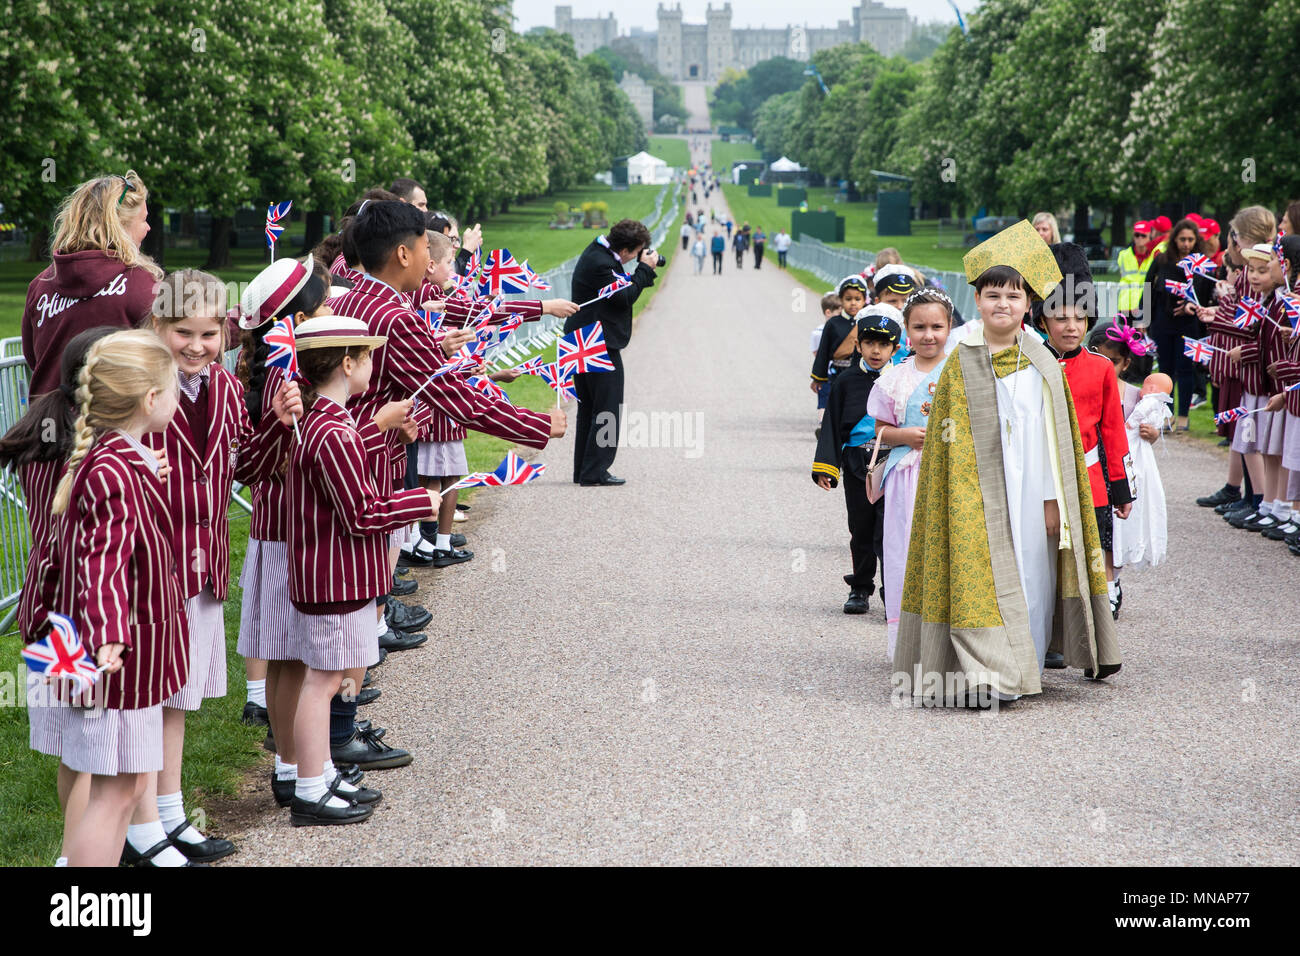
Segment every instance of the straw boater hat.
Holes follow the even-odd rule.
[[[241,298],[238,323],[241,329],[255,330],[275,317],[283,308],[303,287],[312,273],[313,265],[312,255],[308,255],[302,261],[287,257],[277,260],[259,273],[247,286]]]
[[[1028,220],[1024,219],[981,243],[965,254],[963,264],[967,281],[972,284],[988,269],[1000,265],[1009,266],[1021,274],[1039,298],[1045,298],[1062,280],[1062,274],[1052,251]]]
[[[1275,258],[1274,245],[1270,242],[1254,244],[1253,246],[1247,247],[1243,247],[1241,250],[1242,257],[1248,259],[1255,259],[1267,261]]]
[[[319,348],[368,346],[372,348],[379,348],[385,344],[387,337],[370,335],[367,323],[363,320],[333,315],[319,315],[303,321],[295,327],[294,334],[296,347],[299,351]]]

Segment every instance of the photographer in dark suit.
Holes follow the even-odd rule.
[[[607,236],[598,236],[581,255],[573,271],[571,297],[573,302],[587,302],[623,272],[626,264],[639,259],[635,271],[629,276],[632,286],[583,308],[568,318],[563,329],[566,334],[600,320],[613,371],[575,374],[575,386],[579,403],[575,440],[573,481],[584,486],[621,485],[626,481],[608,473],[616,454],[625,376],[620,351],[627,346],[631,336],[633,305],[642,290],[652,285],[663,259],[650,247],[651,237],[643,222],[625,218],[614,225]]]

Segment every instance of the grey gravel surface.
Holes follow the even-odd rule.
[[[392,656],[379,673],[382,699],[362,711],[416,756],[412,767],[367,775],[386,797],[369,823],[341,828],[294,829],[263,793],[231,864],[295,865],[386,864],[1296,864],[1297,842],[1297,562],[1282,545],[1230,528],[1190,500],[1222,485],[1225,456],[1200,441],[1168,438],[1159,457],[1170,505],[1170,562],[1157,569],[1124,576],[1123,672],[1104,684],[1086,682],[1077,671],[1047,671],[1044,692],[990,715],[892,706],[883,609],[876,597],[866,617],[841,614],[849,563],[842,491],[823,492],[809,478],[816,402],[808,388],[808,333],[820,320],[816,300],[773,266],[737,271],[729,252],[723,277],[695,276],[688,256],[678,255],[626,353],[628,414],[679,412],[702,421],[702,446],[620,448],[614,472],[629,479],[621,488],[580,488],[570,482],[572,440],[558,441],[534,457],[550,467],[535,485],[480,492],[465,530],[476,558],[450,570],[417,572],[420,600],[437,615],[426,647]]]

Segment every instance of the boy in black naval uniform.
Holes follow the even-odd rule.
[[[831,490],[843,478],[854,572],[843,577],[851,592],[842,609],[847,614],[867,613],[869,596],[874,593],[877,559],[881,555],[884,500],[869,502],[866,487],[867,469],[875,436],[875,422],[866,412],[868,396],[882,369],[889,363],[900,346],[901,334],[900,314],[892,306],[878,305],[862,309],[856,320],[856,351],[847,367],[833,378],[812,469],[812,478],[822,489]]]

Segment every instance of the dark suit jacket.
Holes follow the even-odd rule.
[[[633,306],[642,289],[653,285],[656,277],[655,271],[639,261],[635,272],[628,277],[633,285],[605,299],[592,303],[568,318],[564,326],[565,334],[597,321],[601,321],[607,348],[613,350],[626,348],[631,336]],[[579,304],[595,297],[600,289],[614,281],[615,273],[622,274],[622,265],[617,256],[598,240],[593,240],[580,256],[572,276],[571,300]]]

